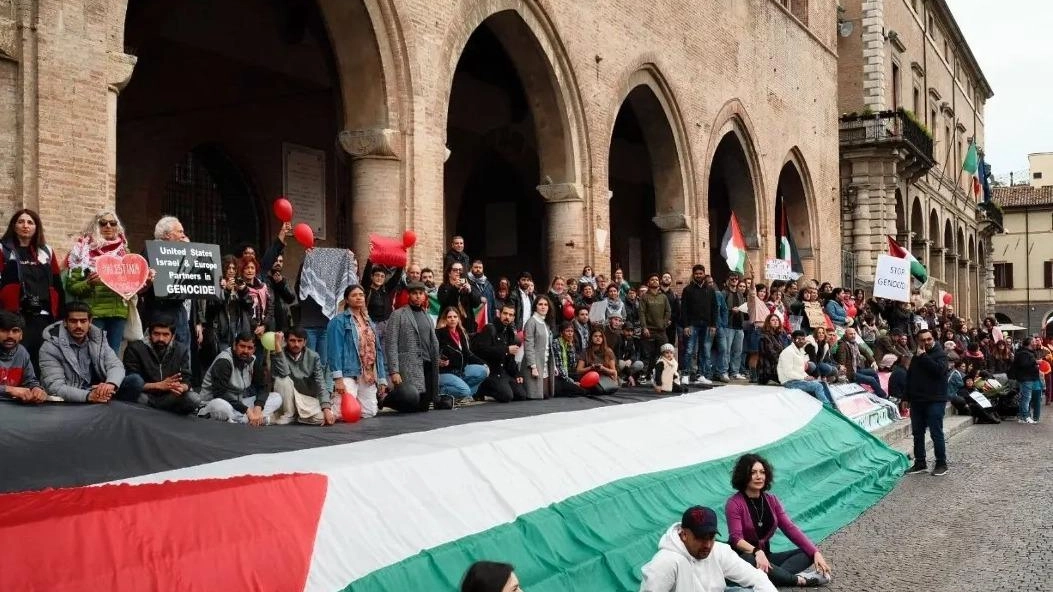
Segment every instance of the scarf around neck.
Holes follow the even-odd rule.
[[[127,243],[125,235],[121,234],[111,241],[96,241],[94,235],[83,235],[76,240],[67,257],[67,266],[70,270],[79,269],[89,272],[95,271],[95,260],[102,255],[110,255],[122,257],[127,253]]]

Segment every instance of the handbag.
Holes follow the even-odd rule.
[[[126,301],[128,308],[128,317],[124,329],[123,339],[129,342],[141,341],[144,337],[144,333],[140,315],[137,307],[138,301],[138,295],[136,294]]]

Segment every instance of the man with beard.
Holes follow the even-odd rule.
[[[247,423],[253,426],[271,425],[275,414],[281,406],[282,400],[278,393],[269,393],[264,386],[263,365],[255,366],[255,336],[249,332],[242,332],[236,337],[233,345],[220,353],[204,375],[201,397],[208,403],[199,411],[199,416],[232,423]]]
[[[434,273],[432,269],[428,268],[423,268],[420,273],[420,282],[424,285],[427,298],[433,298],[437,297],[438,287],[434,280]],[[407,298],[408,296],[408,290],[407,292]]]
[[[126,376],[121,389],[138,390],[147,396],[147,405],[162,410],[184,415],[195,412],[200,405],[200,397],[190,389],[190,367],[185,362],[185,346],[175,341],[172,319],[162,318],[152,319],[147,326],[147,340],[129,343],[124,353]]]
[[[21,343],[24,327],[24,319],[19,315],[6,311],[0,311],[0,383],[0,399],[13,399],[27,403],[43,403],[48,395],[41,387],[27,350]]]
[[[712,509],[701,506],[694,506],[685,511],[680,523],[672,525],[660,539],[658,552],[642,569],[642,581],[640,592],[723,592],[727,586],[725,580],[757,592],[773,592],[777,590],[764,573],[744,560],[727,544],[715,541],[718,527],[717,516]]]
[[[143,298],[143,317],[148,318],[168,317],[174,319],[175,337],[176,341],[187,346],[186,354],[187,364],[191,364],[191,348],[202,343],[204,334],[203,316],[200,305],[194,299],[175,297],[160,298],[155,295],[152,285],[148,283],[145,291],[141,294]],[[154,239],[159,241],[182,242],[190,242],[179,219],[173,216],[164,216],[155,224]]]
[[[326,388],[321,360],[317,353],[306,347],[306,331],[295,326],[287,335],[277,334],[275,338],[276,351],[271,358],[274,389],[282,398],[282,412],[276,423],[280,425],[296,422],[313,425],[333,425],[337,419],[331,404],[331,393]]]
[[[426,412],[434,401],[440,407],[437,396],[440,355],[439,343],[427,310],[428,302],[424,284],[412,283],[407,286],[409,293],[409,305],[392,313],[384,330],[382,344],[392,392],[385,398],[384,405],[393,407],[401,412],[416,411]],[[450,406],[446,409],[452,408],[452,401],[447,398]]]
[[[667,328],[666,333],[669,344],[677,345],[678,328],[680,324],[681,306],[680,299],[672,288],[673,280],[671,274],[667,272],[662,274],[660,281],[659,291],[668,298],[671,314],[670,324]]]
[[[290,306],[296,302],[296,296],[291,289],[283,275],[284,258],[283,254],[278,254],[274,259],[265,278],[265,282],[275,302],[274,311],[275,331],[282,332],[287,331],[292,324]]]
[[[515,307],[515,326],[516,330],[522,330],[527,320],[533,313],[533,306],[535,299],[532,289],[533,280],[530,272],[524,271],[520,273],[518,280],[518,286],[511,297]]]
[[[487,323],[494,323],[498,312],[494,310],[495,290],[484,273],[484,265],[482,261],[478,259],[472,262],[470,271],[466,277],[473,290],[482,298],[487,307]]]
[[[40,350],[41,381],[46,392],[68,402],[108,403],[116,395],[119,399],[134,401],[138,398],[139,392],[117,392],[124,379],[126,371],[115,353],[108,345],[101,330],[93,326],[90,307],[85,302],[75,301],[67,304],[67,316],[65,320],[48,326],[43,333],[44,343]]]
[[[481,385],[476,398],[481,400],[485,394],[499,402],[505,403],[515,400],[526,400],[526,394],[518,364],[515,359],[520,347],[514,326],[517,308],[514,302],[508,302],[503,305],[498,313],[498,322],[488,325],[476,335],[473,341],[473,349],[488,365],[491,372]]]
[[[654,367],[655,362],[659,354],[659,349],[667,340],[666,330],[671,325],[671,307],[668,299],[660,290],[660,275],[651,273],[647,281],[647,291],[641,299],[640,310],[641,323],[643,328],[642,341],[645,367],[649,369]]]
[[[686,346],[684,376],[691,374],[691,381],[698,384],[708,385],[713,384],[707,377],[711,369],[710,356],[713,341],[716,331],[716,301],[714,291],[707,284],[705,267],[699,263],[692,267],[692,280],[682,291],[681,305],[682,321],[687,342]]]

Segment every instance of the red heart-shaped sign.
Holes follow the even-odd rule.
[[[122,257],[111,255],[101,255],[95,261],[97,273],[101,282],[119,295],[126,299],[130,298],[140,290],[146,283],[149,273],[149,268],[146,259],[137,254],[127,254]]]

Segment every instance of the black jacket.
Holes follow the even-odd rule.
[[[471,289],[465,292],[461,292],[460,288],[445,281],[438,289],[437,294],[440,316],[447,307],[453,307],[459,310],[462,317],[464,326],[469,334],[474,334],[477,330],[475,318],[475,310],[481,303],[481,298],[478,291]]]
[[[941,344],[937,342],[933,346],[931,350],[914,356],[908,369],[904,399],[914,402],[947,402],[948,358]]]
[[[1037,358],[1034,351],[1021,346],[1016,352],[1012,363],[1012,367],[1015,371],[1015,380],[1020,381],[1036,381],[1042,379],[1037,366]]]
[[[443,266],[444,273],[450,267],[452,263],[460,263],[463,268],[462,277],[465,277],[468,273],[471,267],[470,258],[468,254],[463,251],[458,253],[450,248],[444,255]]]
[[[275,282],[270,273],[268,273],[265,280],[270,290],[270,294],[274,301],[274,320],[275,330],[285,332],[292,326],[292,319],[290,309],[290,305],[294,304],[297,300],[296,296],[289,287],[287,279],[283,275],[281,282]]]
[[[160,382],[166,378],[177,374],[181,374],[181,382],[188,385],[192,376],[190,366],[186,364],[187,358],[185,354],[186,346],[173,340],[165,351],[159,355],[147,341],[138,341],[129,343],[124,351],[123,361],[126,371],[126,375],[137,374],[147,383]],[[147,394],[161,396],[163,393],[149,393]]]
[[[708,286],[698,284],[692,280],[683,290],[680,301],[680,319],[684,327],[704,325],[711,327],[715,326],[716,306],[715,291]]]
[[[436,332],[441,356],[445,357],[449,362],[448,366],[438,368],[440,373],[451,373],[462,375],[467,365],[472,364],[485,364],[486,362],[473,353],[470,346],[468,337],[463,328],[460,330],[461,338],[459,347],[452,337],[449,330],[445,328],[436,329]]]
[[[395,296],[403,277],[403,272],[400,267],[393,270],[379,266],[376,267],[385,271],[388,276],[384,284],[377,288],[373,287],[371,281],[374,264],[367,260],[363,278],[367,310],[372,321],[376,323],[386,322],[393,311]]]
[[[519,366],[512,355],[508,353],[508,347],[512,345],[521,345],[516,335],[514,326],[505,326],[499,322],[494,324],[489,324],[472,339],[472,348],[487,364],[493,377],[504,376],[515,377],[519,376]]]

